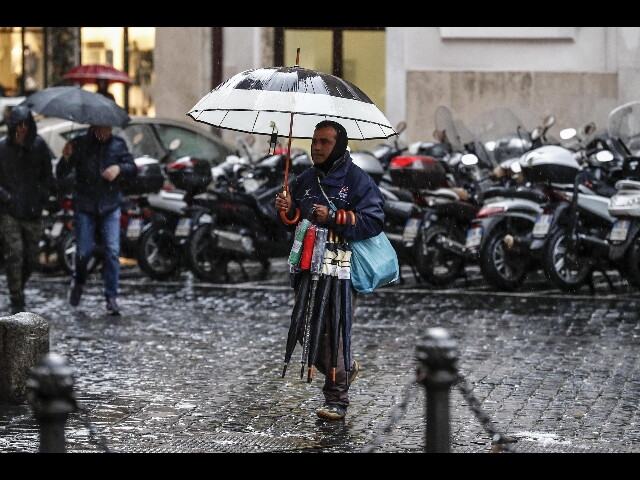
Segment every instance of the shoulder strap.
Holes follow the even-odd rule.
[[[337,211],[337,208],[333,202],[329,199],[324,190],[321,184],[319,176],[315,175],[320,189],[322,193],[326,200],[327,200],[328,204],[332,211]]]

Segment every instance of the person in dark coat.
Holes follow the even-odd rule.
[[[311,145],[311,154],[313,166],[294,178],[288,188],[289,194],[285,196],[281,191],[276,198],[275,207],[277,212],[286,211],[289,218],[293,218],[295,209],[300,209],[300,218],[308,218],[310,213],[314,208],[313,223],[330,229],[339,236],[348,240],[360,240],[376,236],[384,229],[384,198],[372,177],[354,163],[347,149],[348,138],[345,128],[339,123],[327,120],[316,124]],[[341,342],[338,351],[338,358],[335,383],[328,374],[330,366],[330,348],[329,335],[326,331],[321,340],[317,368],[326,378],[322,389],[325,400],[324,405],[315,412],[321,419],[338,420],[344,418],[350,402],[348,392],[350,386],[358,374],[360,365],[354,360],[347,378]],[[336,221],[336,211],[345,210],[351,221]],[[351,288],[351,308],[355,309],[357,292]],[[329,200],[336,209],[329,208]]]
[[[25,302],[24,287],[38,263],[39,242],[42,236],[42,214],[44,205],[55,191],[52,168],[52,155],[46,143],[37,133],[37,127],[30,109],[23,105],[18,105],[11,110],[7,121],[8,133],[0,142],[0,241],[4,247],[5,270],[10,297],[12,315],[25,310]]]
[[[97,92],[95,93],[98,93],[110,99],[115,102],[115,98],[113,94],[108,90],[109,84],[109,83],[108,79],[104,78],[97,78],[96,82],[97,86]]]
[[[74,229],[76,237],[75,267],[68,300],[73,307],[79,305],[83,289],[87,279],[87,265],[93,254],[99,236],[105,251],[103,269],[104,291],[107,313],[119,316],[120,311],[117,301],[119,294],[120,258],[120,220],[124,181],[135,177],[137,170],[133,157],[123,139],[112,135],[112,127],[92,125],[87,133],[74,138],[56,167],[56,176],[61,180],[73,176]]]

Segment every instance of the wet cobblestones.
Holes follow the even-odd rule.
[[[88,419],[112,452],[359,452],[376,443],[375,452],[423,453],[425,445],[425,391],[415,383],[415,348],[430,327],[444,327],[458,343],[459,369],[497,431],[518,441],[510,447],[517,452],[640,452],[640,422],[636,408],[640,392],[640,324],[638,317],[640,294],[567,296],[540,289],[513,295],[494,294],[478,283],[448,290],[430,290],[414,284],[387,288],[360,298],[352,333],[354,357],[361,363],[361,372],[351,391],[352,403],[345,421],[327,422],[317,419],[313,411],[322,404],[321,376],[309,384],[299,378],[299,368],[292,368],[281,378],[284,348],[293,298],[285,274],[266,281],[222,286],[195,283],[188,275],[174,282],[149,282],[132,270],[123,273],[121,304],[123,317],[105,316],[100,282],[96,279],[89,284],[77,310],[66,304],[68,278],[39,276],[27,288],[28,306],[50,323],[51,351],[63,355],[75,370],[78,401],[87,411]],[[490,439],[459,390],[455,386],[450,395],[452,453],[491,452]],[[0,407],[0,452],[38,452],[40,432],[27,404]],[[105,450],[91,435],[80,414],[72,414],[66,426],[68,452],[98,452]],[[8,304],[4,279],[0,280],[0,305]],[[389,435],[378,436],[391,418],[397,418]],[[298,361],[300,350],[295,349],[292,366]],[[407,409],[397,410],[403,398]]]

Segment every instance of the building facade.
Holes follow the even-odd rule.
[[[552,114],[557,118],[556,128],[575,127],[594,120],[599,128],[606,128],[607,113],[616,106],[640,97],[640,27],[0,27],[0,82],[12,95],[64,83],[61,77],[68,68],[81,63],[108,63],[129,73],[133,80],[131,85],[111,85],[117,101],[132,114],[168,117],[190,121],[185,114],[204,95],[224,80],[243,70],[276,65],[294,65],[300,47],[299,66],[338,75],[355,84],[368,94],[394,124],[406,120],[408,127],[402,139],[407,143],[432,140],[435,109],[441,105],[448,106],[456,118],[469,125],[483,112],[496,107],[509,107],[530,127],[540,124],[544,116]],[[234,138],[235,132],[219,132],[225,137]]]

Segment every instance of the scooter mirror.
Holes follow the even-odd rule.
[[[543,124],[546,130],[547,129],[548,129],[555,124],[555,116],[551,115],[549,115],[544,119]]]
[[[478,158],[475,154],[467,153],[462,156],[461,161],[463,164],[468,166],[472,165],[476,165],[478,162]]]
[[[596,130],[596,124],[593,122],[591,122],[584,127],[584,133],[587,135],[592,135]]]
[[[613,160],[614,158],[613,154],[608,150],[603,150],[596,153],[596,159],[600,162],[608,162]]]
[[[562,140],[568,140],[575,137],[577,134],[577,132],[575,128],[568,128],[560,131],[559,135]]]
[[[406,130],[407,125],[406,122],[403,121],[398,123],[395,129],[397,134],[399,135]]]
[[[539,127],[537,127],[533,129],[531,133],[531,138],[533,141],[538,140],[541,136],[541,131]]]

